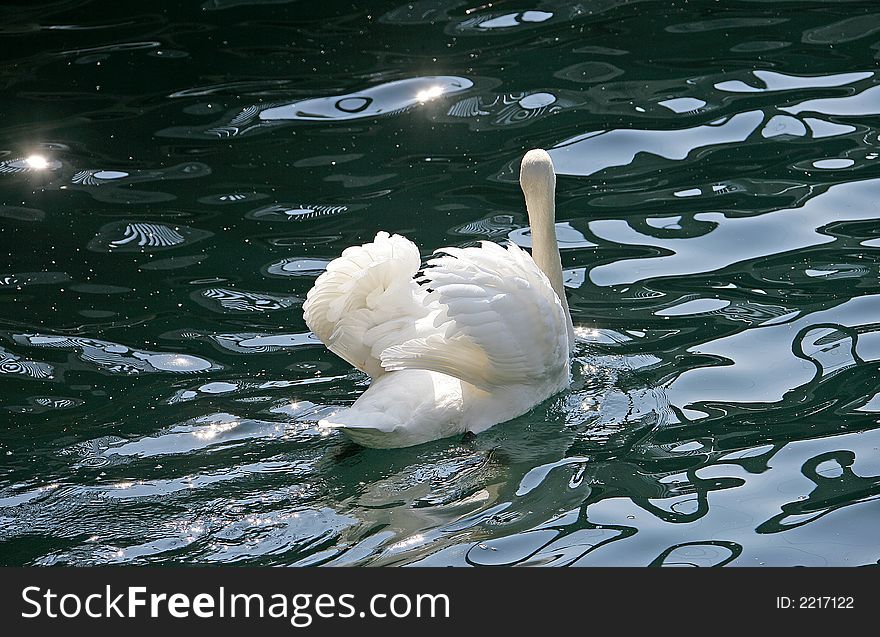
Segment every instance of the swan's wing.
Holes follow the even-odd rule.
[[[490,242],[482,242],[482,248],[446,248],[441,251],[447,255],[430,261],[424,274],[432,291],[427,301],[438,301],[442,310],[434,316],[437,332],[385,349],[380,356],[385,370],[425,369],[450,375],[489,391],[494,387],[513,384],[546,382],[547,378],[557,376],[568,363],[568,333],[564,310],[548,280],[529,254],[512,244],[507,249]]]
[[[388,347],[402,343],[418,336],[417,323],[430,313],[424,302],[425,293],[413,278],[422,263],[417,247],[405,237],[379,232],[372,243],[348,248],[327,266],[327,271],[318,277],[303,306],[305,321],[314,334],[332,351],[355,367],[375,378],[384,373],[380,360],[380,353]]]

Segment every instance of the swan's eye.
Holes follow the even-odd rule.
[[[416,96],[417,100],[421,102],[425,102],[440,96],[444,93],[442,86],[436,85],[424,90],[418,92]]]

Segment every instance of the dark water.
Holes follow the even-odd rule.
[[[880,425],[878,251],[880,247],[880,9],[874,2],[501,2],[488,6],[441,0],[359,9],[349,3],[240,0],[209,0],[203,3],[18,2],[0,8],[0,560],[3,564],[204,563],[296,564],[863,565],[880,561]],[[524,149],[550,148],[559,177],[559,228],[570,303],[580,338],[572,389],[518,419],[469,440],[449,439],[405,450],[367,451],[315,427],[322,412],[354,401],[368,381],[314,341],[302,320],[301,302],[326,261],[381,229],[407,234],[423,251],[485,239],[529,244],[516,172]]]

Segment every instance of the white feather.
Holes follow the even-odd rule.
[[[491,242],[482,242],[482,248],[443,249],[447,255],[430,261],[425,277],[434,291],[431,295],[444,310],[438,317],[437,332],[387,348],[381,353],[381,363],[386,370],[423,369],[450,375],[487,391],[508,385],[540,382],[549,377],[557,377],[568,369],[568,339],[565,313],[547,278],[538,268],[531,257],[512,243],[506,250]]]
[[[424,301],[426,294],[413,279],[421,264],[419,252],[413,243],[402,236],[379,232],[372,243],[347,248],[340,257],[331,262],[309,292],[303,307],[306,324],[328,348],[355,367],[375,378],[384,373],[380,360],[382,350],[417,336],[416,324],[428,315],[429,310]]]

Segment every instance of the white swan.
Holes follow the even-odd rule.
[[[417,246],[402,236],[379,232],[372,243],[346,249],[317,280],[304,305],[305,323],[330,350],[372,377],[372,384],[351,406],[318,423],[323,427],[338,428],[360,445],[382,448],[405,447],[469,431],[475,433],[521,415],[569,384],[569,353],[575,337],[563,286],[562,268],[555,230],[555,176],[550,156],[541,149],[526,153],[519,172],[532,232],[532,256],[511,243],[505,248],[485,240],[480,248],[442,248],[443,256],[430,260],[421,280],[414,278],[422,265]]]

